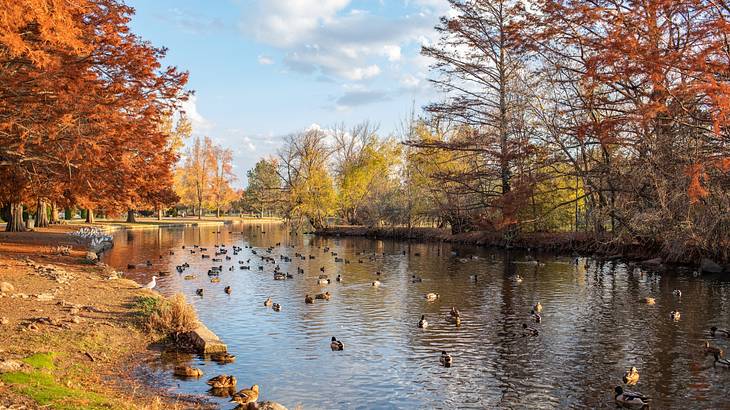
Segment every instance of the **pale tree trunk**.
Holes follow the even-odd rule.
[[[47,206],[47,202],[43,200],[39,200],[37,204],[37,210],[36,214],[35,227],[48,227],[49,223]]]
[[[220,208],[218,208],[220,207],[216,208],[216,218],[220,218]]]
[[[58,208],[55,202],[51,202],[51,211],[49,223],[52,224],[56,224],[59,222],[58,215]]]
[[[126,222],[129,223],[135,223],[137,222],[135,214],[135,211],[132,209],[128,209]]]
[[[162,220],[163,218],[163,210],[162,208],[158,208],[157,211],[157,220]]]
[[[198,209],[198,219],[202,219],[203,210],[202,205],[199,204]]]
[[[10,217],[7,223],[6,228],[6,232],[22,232],[27,231],[23,221],[23,207],[21,203],[10,203]]]
[[[95,211],[91,208],[88,208],[86,214],[86,223],[91,224],[95,223],[94,212]]]

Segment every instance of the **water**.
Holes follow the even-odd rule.
[[[581,258],[577,267],[570,258],[534,254],[545,266],[516,263],[526,255],[469,247],[358,238],[323,238],[304,235],[290,236],[281,224],[234,224],[217,227],[194,227],[118,232],[114,248],[101,259],[144,284],[158,271],[170,271],[172,275],[158,279],[158,290],[167,295],[182,291],[194,305],[202,321],[228,344],[229,352],[238,356],[234,364],[222,365],[193,356],[190,363],[206,373],[200,380],[170,380],[170,386],[183,393],[206,394],[205,379],[224,372],[238,377],[238,389],[259,383],[262,399],[278,401],[290,408],[300,405],[305,409],[410,408],[615,408],[612,391],[628,367],[638,367],[641,381],[633,389],[653,397],[653,408],[729,408],[730,370],[712,366],[713,358],[704,356],[702,344],[711,325],[730,328],[730,280],[717,276],[694,277],[689,270],[650,274],[619,262],[602,264]],[[293,273],[294,279],[273,281],[273,264],[263,262],[248,249],[233,257],[231,246],[253,245],[259,255],[274,256],[284,272]],[[217,263],[180,248],[196,244],[205,247],[212,256],[215,244],[226,244],[232,259]],[[304,294],[331,292],[332,300],[305,305]],[[464,322],[458,328],[445,320],[452,305],[459,308]],[[316,283],[322,266],[331,279],[341,274],[345,281],[322,286]],[[544,307],[542,324],[532,322],[529,310],[539,300]],[[223,264],[220,284],[209,283],[208,268]],[[455,357],[452,368],[441,367],[438,358],[443,349]],[[197,275],[196,280],[185,280],[174,269],[185,261],[192,267],[184,273]],[[346,343],[344,352],[331,352],[328,345],[332,335]],[[540,329],[539,337],[523,337],[522,322]],[[262,305],[268,296],[284,307],[280,313]],[[164,361],[157,369],[162,374],[171,374],[172,364]],[[142,264],[150,259],[155,265],[128,270],[127,263]],[[426,330],[416,327],[422,313],[431,324]],[[709,341],[727,350],[730,340],[717,338]],[[423,297],[428,291],[441,294],[438,300],[430,303]],[[326,247],[352,263],[336,263]],[[251,259],[251,270],[240,270],[238,261]],[[678,308],[682,319],[674,323],[668,314]],[[293,256],[296,252],[317,257],[303,261]],[[656,297],[656,306],[642,303],[645,296]],[[380,288],[369,286],[380,270]],[[234,407],[226,399],[212,398],[226,408]],[[422,283],[410,283],[413,274],[423,277]],[[292,257],[291,264],[278,260],[281,254]],[[197,287],[205,289],[203,298],[194,295]],[[682,290],[681,299],[671,294],[674,289]],[[520,284],[514,279],[517,273],[524,278]],[[296,266],[304,268],[305,274],[297,274]],[[231,296],[222,290],[231,285]],[[272,255],[264,250],[275,245]]]

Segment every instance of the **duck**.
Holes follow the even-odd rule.
[[[450,316],[453,317],[460,317],[460,313],[458,309],[455,307],[453,305],[450,311]]]
[[[193,377],[197,378],[202,376],[203,374],[202,370],[188,366],[176,366],[174,369],[174,375],[180,377]]]
[[[331,299],[331,295],[329,291],[315,295],[315,299],[324,300],[329,300]]]
[[[381,284],[382,283],[378,280],[376,280],[371,283],[371,286],[375,287],[379,287]]]
[[[710,334],[712,337],[716,337],[718,335],[728,337],[730,337],[730,331],[726,329],[720,329],[713,325],[710,329]]]
[[[535,309],[531,310],[531,314],[533,317],[536,323],[541,323],[541,315],[538,313],[533,310]]]
[[[615,399],[616,403],[623,407],[632,408],[644,408],[648,406],[648,402],[649,398],[638,392],[634,392],[624,391],[621,386],[616,386],[614,390],[615,392]]]
[[[200,288],[196,290],[196,293],[197,295],[202,297],[203,295],[204,290],[201,288]]]
[[[418,327],[424,329],[428,327],[428,323],[425,317],[425,315],[422,315],[418,323]]]
[[[534,307],[533,306],[533,310],[537,313],[541,313],[543,309],[543,307],[539,301],[538,301]]]
[[[679,311],[674,311],[670,312],[670,318],[674,321],[679,321],[681,317],[681,315]]]
[[[456,327],[459,327],[461,324],[461,317],[459,316],[449,316],[447,320],[452,323],[455,324]]]
[[[207,381],[207,384],[211,386],[212,388],[219,389],[235,387],[237,383],[235,376],[229,376],[224,374],[212,378]]]
[[[274,311],[278,312],[282,310],[282,308],[280,304],[278,303],[273,303],[272,307],[273,311]]]
[[[214,277],[210,279],[210,282],[213,283],[218,283],[220,282],[220,278],[218,277]]]
[[[344,344],[340,341],[337,340],[336,337],[332,336],[330,346],[332,351],[343,351],[344,349]]]
[[[623,382],[628,385],[635,385],[639,380],[639,373],[635,366],[630,368],[630,369],[626,371],[623,377]]]
[[[705,355],[714,355],[716,354],[723,358],[724,354],[724,353],[722,349],[716,346],[711,346],[708,340],[704,342],[704,347]]]
[[[443,366],[447,367],[451,367],[452,363],[453,363],[453,359],[451,355],[445,351],[442,351],[440,356],[439,361]]]
[[[305,303],[308,304],[312,304],[314,303],[314,299],[309,295],[305,295]]]
[[[440,294],[431,292],[424,295],[425,299],[429,301],[434,301],[439,298],[439,295]]]
[[[644,300],[645,303],[649,305],[655,305],[656,303],[656,299],[653,297],[645,297]]]
[[[423,279],[422,278],[415,275],[412,275],[411,282],[414,283],[419,283],[423,281]]]
[[[258,400],[259,394],[259,386],[255,384],[249,389],[243,389],[233,395],[230,402],[234,402],[240,404],[238,405],[246,406],[250,403],[254,403]]]
[[[714,356],[714,361],[713,366],[715,366],[718,364],[730,368],[730,360],[726,359],[720,358],[720,355],[716,353],[716,354],[712,355]]]
[[[231,363],[235,361],[236,356],[228,353],[216,353],[211,355],[211,359],[219,363]]]
[[[518,275],[516,275],[515,278],[516,283],[522,283],[523,281],[523,280],[522,276]]]
[[[340,274],[338,274],[336,278],[337,283],[338,282],[342,282],[342,278]]]
[[[330,284],[331,282],[331,280],[329,279],[325,279],[321,278],[319,279],[318,280],[318,284],[323,285]]]
[[[230,286],[226,286],[224,289],[224,291],[225,293],[230,295],[232,291],[231,287]]]
[[[286,275],[285,274],[280,272],[276,272],[273,277],[275,281],[276,280],[284,280],[286,279]]]
[[[268,297],[263,304],[265,307],[269,307],[272,306],[273,302],[271,298],[272,297]]]
[[[680,289],[674,289],[672,293],[673,293],[674,296],[681,297],[682,295],[682,293]]]
[[[530,327],[525,323],[522,324],[523,332],[523,336],[537,336],[539,335],[539,331],[532,327]]]

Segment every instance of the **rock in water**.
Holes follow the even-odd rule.
[[[7,282],[0,282],[0,293],[6,293],[10,294],[14,292],[15,290],[14,286],[11,284]]]
[[[703,258],[701,261],[701,270],[702,272],[711,273],[720,273],[724,270],[723,269],[720,265],[711,260],[707,258]]]

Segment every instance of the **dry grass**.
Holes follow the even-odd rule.
[[[191,331],[198,327],[199,323],[195,310],[186,300],[182,293],[178,293],[167,299],[162,299],[155,307],[149,316],[147,321],[147,325],[150,331],[169,336],[176,336],[183,333]]]

